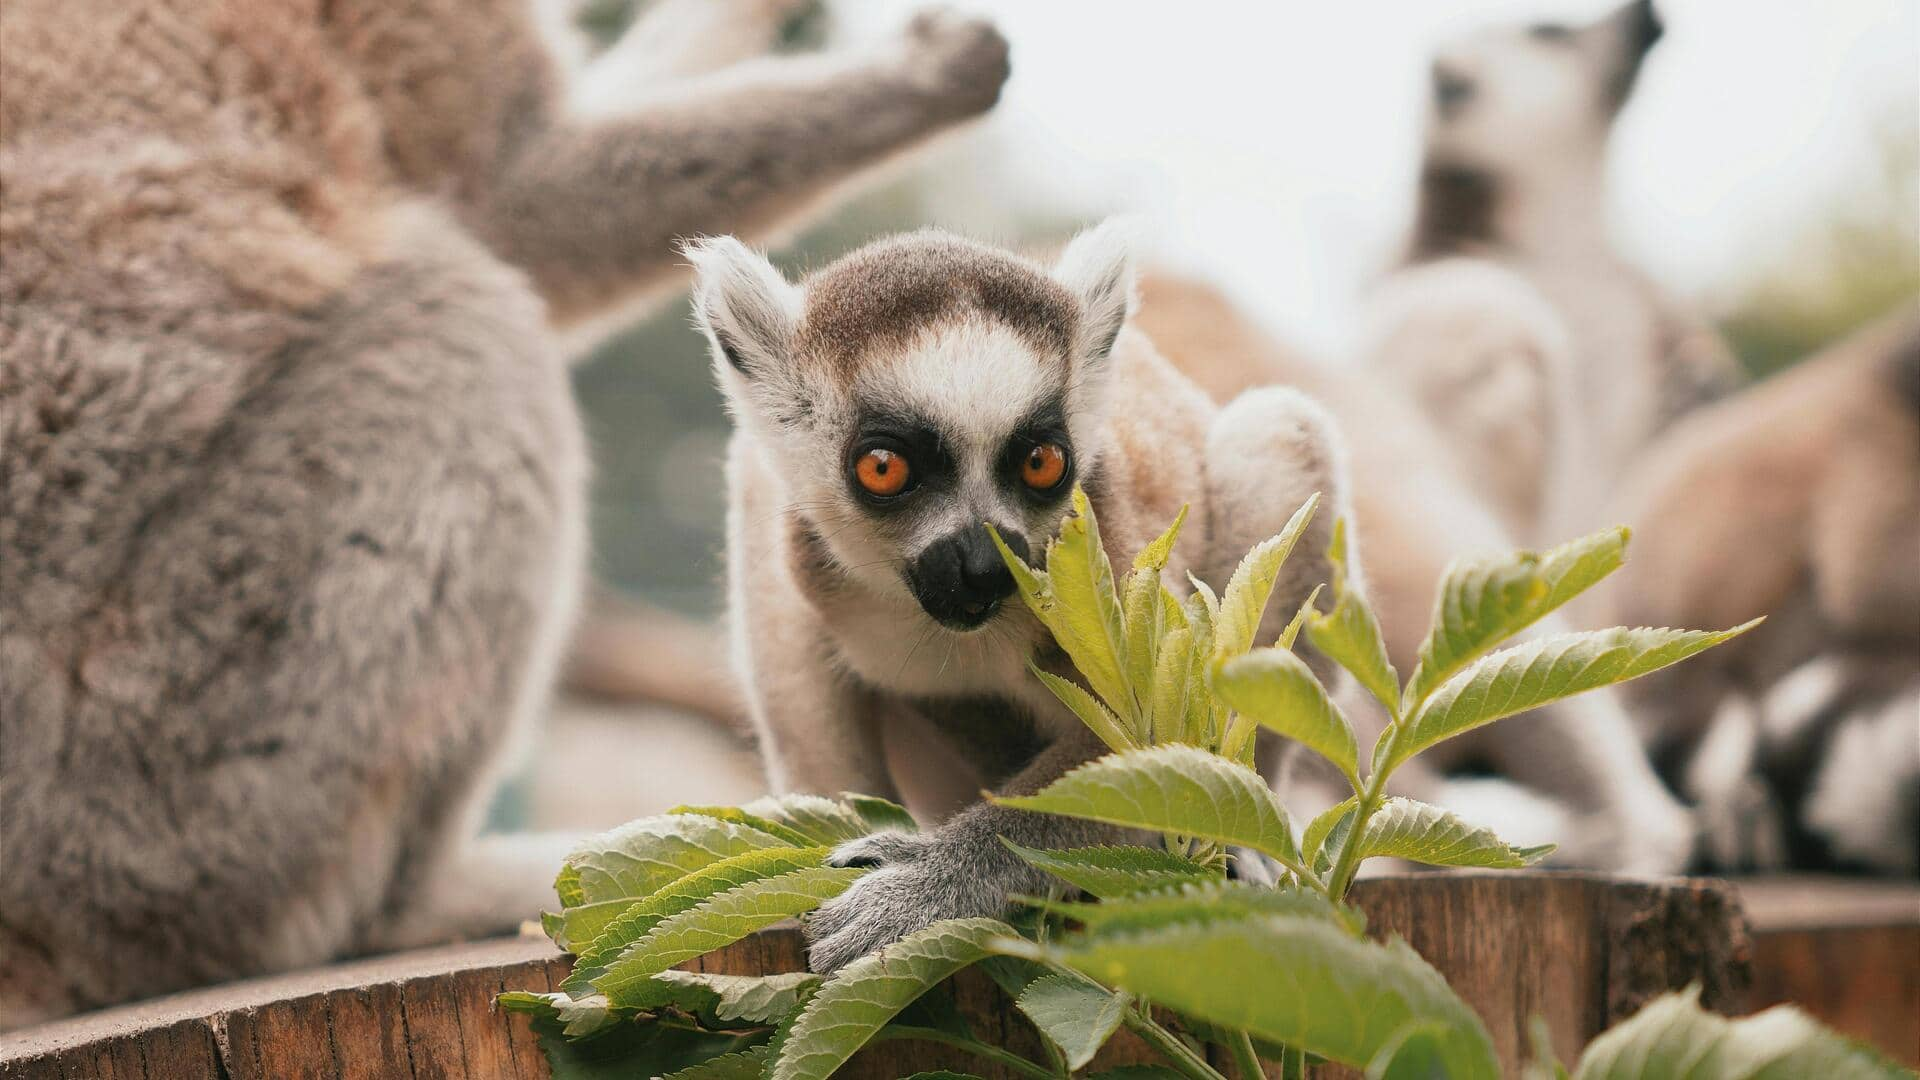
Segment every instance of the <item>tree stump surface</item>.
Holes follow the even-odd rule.
[[[525,1019],[493,1010],[492,997],[506,989],[548,990],[564,977],[568,961],[542,938],[517,938],[423,950],[188,992],[0,1036],[0,1078],[100,1077],[123,1080],[349,1077],[544,1078],[548,1069]],[[1698,981],[1708,1004],[1736,1011],[1744,1006],[1751,949],[1734,889],[1705,880],[1637,881],[1568,873],[1405,874],[1362,881],[1354,891],[1375,935],[1401,934],[1428,959],[1482,1016],[1508,1068],[1522,1059],[1531,1015],[1546,1016],[1562,1058],[1658,993]],[[963,972],[954,985],[957,1004],[982,1038],[1024,1053],[1037,1049],[1036,1035],[1021,1014],[979,972]],[[957,1050],[914,1042],[887,1042],[865,1050],[840,1075],[895,1078],[921,1070],[951,1068],[990,1077],[1005,1075]],[[743,975],[798,970],[804,959],[798,931],[775,928],[688,966]],[[1124,1031],[1093,1067],[1155,1060]]]

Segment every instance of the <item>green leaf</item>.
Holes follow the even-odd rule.
[[[1011,552],[994,531],[993,540],[1013,574],[1023,600],[1067,654],[1095,694],[1129,724],[1139,714],[1127,675],[1125,619],[1096,521],[1085,493],[1076,487],[1072,496],[1072,513],[1063,521],[1060,533],[1048,543],[1045,572],[1035,571]]]
[[[1192,637],[1190,631],[1183,627],[1168,632],[1160,644],[1150,697],[1150,735],[1152,744],[1164,744],[1182,740],[1188,728],[1188,697],[1192,682]]]
[[[1224,707],[1216,702],[1208,683],[1213,647],[1213,610],[1216,605],[1204,585],[1195,580],[1196,590],[1184,607],[1190,642],[1189,650],[1191,661],[1185,692],[1186,717],[1180,741],[1197,746],[1213,746],[1219,735],[1223,720]]]
[[[867,833],[889,830],[912,832],[918,831],[918,824],[905,807],[882,798],[852,793],[843,793],[842,798],[861,820]]]
[[[685,961],[726,946],[768,926],[810,911],[845,890],[865,872],[861,869],[820,866],[755,880],[723,892],[665,919],[627,949],[591,982],[617,1006],[644,1008],[661,1002],[663,992],[650,976]]]
[[[1334,569],[1334,607],[1329,613],[1310,615],[1306,623],[1307,636],[1314,646],[1346,670],[1394,716],[1399,716],[1400,698],[1399,678],[1389,659],[1376,617],[1362,595],[1348,587],[1345,524],[1343,519],[1335,522],[1328,557]]]
[[[771,1045],[763,1044],[743,1052],[720,1055],[703,1063],[665,1075],[661,1080],[760,1080],[771,1053]]]
[[[1302,846],[1303,857],[1311,865],[1316,864],[1325,852],[1329,841],[1342,821],[1350,820],[1359,803],[1357,797],[1352,797],[1334,805],[1323,811],[1310,822],[1303,835]],[[1346,830],[1340,829],[1340,833],[1343,837]]]
[[[739,807],[681,805],[669,809],[666,813],[676,815],[696,815],[746,826],[776,837],[793,847],[804,847],[815,846],[818,841],[778,821],[757,815]]]
[[[1282,566],[1310,522],[1321,498],[1316,492],[1295,512],[1281,533],[1255,546],[1243,559],[1234,572],[1220,600],[1214,639],[1213,658],[1238,656],[1252,647],[1273,588]]]
[[[562,988],[575,992],[584,991],[614,959],[663,920],[730,889],[749,882],[824,864],[832,849],[828,847],[756,849],[710,864],[638,901],[626,904],[615,918],[599,922],[600,930],[587,938],[588,945],[574,950],[580,954]],[[562,930],[569,935],[591,931],[594,925],[582,919],[583,914],[604,912],[606,905],[590,905],[561,912]]]
[[[1161,583],[1161,575],[1187,514],[1184,506],[1172,525],[1137,555],[1126,583],[1124,613],[1127,636],[1127,666],[1136,701],[1144,704],[1152,700],[1160,650],[1171,623],[1179,619],[1178,603]]]
[[[781,1037],[769,1080],[822,1080],[830,1076],[893,1017],[931,987],[986,955],[985,941],[1013,931],[1009,925],[993,919],[964,919],[939,922],[850,964],[824,984]]]
[[[766,1030],[746,1033],[707,1033],[686,1026],[655,1021],[617,1023],[594,1035],[578,1039],[566,1037],[556,1019],[536,1015],[532,1027],[548,1061],[552,1080],[630,1080],[634,1077],[680,1076],[682,1071],[702,1067],[730,1055],[747,1052],[771,1038]]]
[[[1153,1065],[1125,1065],[1093,1074],[1088,1074],[1086,1080],[1184,1080],[1183,1074],[1169,1067]]]
[[[1367,1080],[1448,1080],[1446,1057],[1451,1034],[1447,1028],[1433,1021],[1417,1021],[1394,1033],[1375,1055],[1366,1070]]]
[[[571,882],[577,899],[569,907],[598,902],[642,899],[664,886],[708,864],[754,849],[789,846],[784,840],[754,828],[699,815],[671,814],[640,819],[588,840],[567,857],[561,880]]]
[[[604,995],[592,994],[578,999],[563,992],[507,991],[496,996],[495,1003],[499,1008],[546,1017],[556,1022],[567,1037],[576,1038],[594,1034],[620,1019]]]
[[[1556,845],[1516,848],[1499,839],[1491,830],[1473,825],[1440,807],[1392,796],[1368,820],[1358,857],[1387,856],[1438,866],[1494,868],[1520,868],[1534,864],[1553,852]]]
[[[1485,656],[1444,683],[1391,735],[1384,767],[1390,769],[1437,742],[1495,721],[1586,691],[1626,681],[1661,669],[1735,637],[1758,624],[1759,620],[1720,632],[1624,628],[1549,636]]]
[[[1277,648],[1268,648],[1221,661],[1214,670],[1212,684],[1215,695],[1239,713],[1284,736],[1298,742],[1329,760],[1346,776],[1355,791],[1360,791],[1357,744],[1350,724],[1307,665],[1291,652]]]
[[[1324,584],[1316,584],[1309,593],[1282,631],[1276,643],[1278,648],[1292,651],[1298,636],[1307,620],[1316,610],[1317,599],[1324,588]]]
[[[1087,932],[1100,934],[1136,930],[1148,930],[1167,925],[1239,920],[1262,915],[1292,915],[1334,920],[1348,914],[1357,925],[1365,925],[1359,912],[1350,909],[1344,913],[1321,894],[1296,887],[1255,886],[1240,881],[1213,881],[1172,886],[1096,903],[1046,901],[1039,904],[1047,910],[1080,923]]]
[[[1042,1033],[1062,1051],[1070,1069],[1077,1070],[1088,1064],[1121,1023],[1128,999],[1081,978],[1064,975],[1051,975],[1032,982],[1014,1003]]]
[[[973,1074],[966,1074],[945,1070],[938,1070],[913,1074],[905,1080],[981,1080],[981,1078]]]
[[[1110,748],[1116,751],[1130,749],[1138,744],[1128,726],[1078,684],[1045,671],[1030,660],[1029,669],[1043,684]]]
[[[731,975],[670,969],[654,974],[655,981],[670,989],[670,1003],[713,1024],[739,1023],[758,1024],[777,1024],[792,1015],[823,982],[825,977],[807,972],[783,973],[760,976]]]
[[[1081,935],[1053,945],[1027,944],[1034,958],[1068,966],[1106,984],[1209,1023],[1235,1028],[1349,1065],[1364,1067],[1408,1024],[1431,1021],[1447,1031],[1441,1055],[1452,1080],[1499,1076],[1491,1041],[1478,1017],[1453,993],[1439,974],[1400,940],[1380,944],[1353,936],[1331,921],[1300,916],[1268,915],[1232,920],[1177,924],[1123,933]]]
[[[1174,745],[1113,754],[1075,769],[1032,796],[994,798],[1001,805],[1251,847],[1292,868],[1300,864],[1285,812],[1264,779],[1248,768],[1195,747]]]
[[[1143,548],[1135,557],[1132,568],[1135,572],[1145,571],[1157,576],[1166,567],[1190,509],[1189,505],[1183,504],[1175,519],[1163,533]]]
[[[1735,1021],[1701,1010],[1698,985],[1655,999],[1630,1018],[1590,1042],[1575,1071],[1576,1080],[1676,1080],[1695,1077],[1717,1080],[1795,1080],[1817,1076],[1821,1080],[1877,1080],[1913,1075],[1875,1052],[1837,1035],[1792,1006],[1780,1005]]]
[[[1618,526],[1571,542],[1541,555],[1523,551],[1495,557],[1457,562],[1448,568],[1438,591],[1433,623],[1409,687],[1409,699],[1416,704],[1450,676],[1504,640],[1521,631],[1616,570],[1622,563],[1629,530]]]
[[[1027,863],[1064,880],[1091,895],[1104,899],[1117,898],[1131,893],[1217,879],[1219,874],[1200,863],[1161,850],[1138,846],[1103,846],[1058,850],[1037,850],[1021,846],[1003,837],[1000,841]]]

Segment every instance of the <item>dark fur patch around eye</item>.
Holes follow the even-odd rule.
[[[893,514],[952,487],[957,477],[957,467],[948,450],[946,440],[931,422],[910,414],[874,409],[862,413],[845,448],[846,470],[851,477],[854,462],[869,449],[881,448],[903,456],[913,477],[913,488],[905,495],[878,499],[865,492],[857,482],[849,481],[855,495],[871,512]]]
[[[1558,23],[1543,22],[1534,24],[1528,27],[1527,32],[1530,37],[1536,40],[1558,44],[1571,44],[1575,37],[1573,28],[1567,25]]]
[[[1075,465],[1063,399],[1056,397],[1045,402],[1032,411],[1016,428],[1002,448],[994,470],[996,485],[1028,501],[1054,502],[1065,497],[1073,486]],[[1068,464],[1067,474],[1056,489],[1037,493],[1020,478],[1022,463],[1035,446],[1047,443],[1057,444],[1067,452]]]

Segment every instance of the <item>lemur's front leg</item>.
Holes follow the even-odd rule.
[[[684,264],[675,243],[690,236],[725,233],[764,234],[809,208],[843,180],[992,105],[1008,72],[1006,41],[986,22],[935,15],[917,18],[902,39],[874,57],[774,57],[689,83],[673,95],[651,95],[622,116],[576,123],[554,108],[509,124],[502,156],[477,198],[465,205],[471,226],[506,259],[530,273],[561,323],[590,316],[659,284]]]
[[[924,833],[885,832],[843,845],[829,861],[838,866],[871,866],[874,870],[820,909],[808,920],[809,960],[814,971],[831,972],[857,958],[935,922],[960,917],[997,917],[1006,913],[1009,894],[1044,892],[1050,879],[1009,852],[1000,837],[1034,848],[1071,848],[1119,841],[1125,831],[1080,820],[1012,809],[984,802],[964,810],[935,831]],[[1088,731],[1077,729],[1055,741],[1000,789],[1003,795],[1032,794],[1076,766],[1100,756],[1105,749]]]

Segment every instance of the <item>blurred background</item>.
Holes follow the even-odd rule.
[[[1113,2],[1090,6],[987,0],[966,5],[994,19],[1013,44],[1013,74],[998,108],[777,250],[778,262],[800,272],[884,233],[932,224],[1015,246],[1044,246],[1109,213],[1131,214],[1147,261],[1210,281],[1315,361],[1339,365],[1353,345],[1361,293],[1398,255],[1411,224],[1434,46],[1484,23],[1590,19],[1614,7],[1612,0],[1370,0],[1354,4],[1191,3]],[[1819,3],[1662,0],[1666,28],[1614,133],[1608,179],[1609,227],[1618,250],[1668,291],[1713,320],[1750,373],[1772,373],[1920,293],[1920,4],[1912,0],[1825,0]],[[608,588],[704,620],[719,612],[724,481],[719,464],[729,428],[683,300],[599,347],[575,375],[595,452],[595,572]],[[671,732],[686,768],[607,792],[582,792],[575,765],[632,747],[633,709],[574,701],[557,716],[536,777],[516,787],[502,820],[551,826],[594,826],[696,797],[709,803],[752,796],[760,781],[751,753],[717,726],[652,709],[639,718],[655,737]],[[896,29],[916,8],[909,0],[822,3],[791,29],[793,48],[854,45]],[[601,0],[585,16],[591,30],[609,39],[633,16],[633,0]]]

